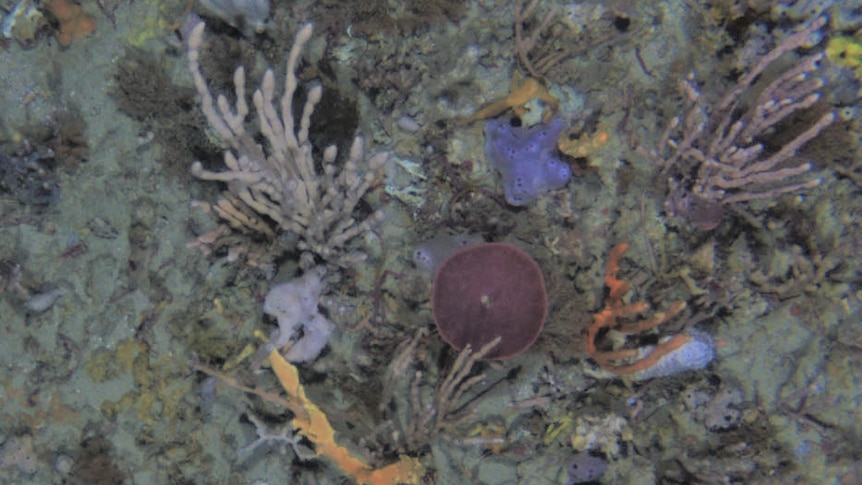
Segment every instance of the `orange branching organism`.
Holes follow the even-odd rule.
[[[483,107],[472,116],[462,122],[469,123],[479,120],[496,117],[511,109],[516,115],[521,116],[526,112],[524,106],[532,100],[537,99],[546,105],[542,121],[547,124],[559,108],[559,103],[541,82],[534,78],[528,77],[519,84],[514,78],[510,91],[506,97],[497,100]]]
[[[346,447],[335,441],[335,431],[323,410],[307,397],[304,387],[300,381],[298,369],[286,360],[278,349],[271,349],[269,356],[269,361],[272,369],[288,396],[284,398],[276,393],[245,386],[236,379],[197,363],[192,364],[193,368],[219,379],[229,386],[254,394],[267,401],[283,406],[295,415],[291,422],[294,429],[314,445],[313,450],[318,456],[327,458],[353,479],[358,485],[419,485],[425,475],[425,469],[418,458],[403,455],[394,463],[376,468],[367,462],[363,457],[352,452]],[[262,333],[255,332],[258,337],[263,338]]]
[[[343,471],[355,479],[361,485],[386,485],[409,484],[418,485],[425,471],[418,459],[402,455],[397,462],[380,468],[373,468],[366,461],[335,441],[335,432],[330,423],[328,418],[320,408],[306,396],[304,388],[299,379],[298,369],[287,361],[275,348],[269,356],[271,366],[282,386],[290,397],[290,402],[301,406],[304,411],[293,419],[293,426],[315,445],[315,450],[318,455],[327,457]]]
[[[691,342],[693,337],[685,333],[678,334],[661,340],[653,346],[599,350],[597,340],[602,329],[613,329],[625,336],[640,334],[655,328],[678,315],[686,307],[686,303],[682,301],[673,302],[665,312],[656,313],[650,317],[622,323],[618,319],[633,319],[648,309],[647,303],[641,301],[630,303],[622,301],[632,286],[626,281],[618,278],[619,262],[629,245],[620,243],[611,250],[607,264],[604,281],[610,291],[604,308],[594,315],[593,322],[587,331],[586,352],[601,368],[615,375],[624,375],[647,376],[649,370],[660,364],[663,359]]]

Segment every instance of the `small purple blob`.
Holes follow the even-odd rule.
[[[669,216],[682,218],[695,227],[704,230],[713,230],[723,221],[725,209],[723,205],[718,201],[706,199],[687,190],[675,182],[671,181],[671,189],[665,204]]]
[[[507,202],[512,205],[519,206],[527,204],[545,192],[559,189],[565,186],[571,177],[571,168],[557,156],[556,142],[567,125],[557,117],[548,123],[527,128],[512,125],[508,117],[487,120],[484,128],[486,139],[485,148],[486,156],[493,167],[500,172],[504,186]]]
[[[431,239],[421,242],[414,251],[413,258],[415,265],[429,274],[434,275],[441,264],[450,256],[460,249],[477,244],[483,243],[484,239],[480,235],[474,234],[442,231],[437,234]]]

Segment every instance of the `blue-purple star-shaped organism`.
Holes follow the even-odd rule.
[[[501,173],[506,199],[509,204],[519,206],[528,204],[544,192],[560,189],[566,185],[571,177],[571,169],[567,163],[559,158],[557,150],[557,141],[566,126],[563,120],[555,118],[546,124],[542,124],[527,128],[513,125],[508,117],[487,120],[484,129],[486,139],[485,146],[486,156],[491,165]]]

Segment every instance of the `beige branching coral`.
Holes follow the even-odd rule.
[[[500,342],[500,336],[475,351],[468,345],[461,351],[447,373],[435,386],[431,395],[427,372],[416,369],[418,362],[426,353],[421,342],[429,333],[421,328],[411,339],[400,346],[387,371],[380,409],[386,415],[392,407],[397,407],[396,401],[406,405],[403,410],[390,417],[382,428],[398,430],[391,435],[396,441],[395,446],[401,452],[415,452],[425,446],[436,436],[440,434],[452,436],[457,428],[470,424],[475,424],[476,416],[474,411],[482,396],[500,381],[484,386],[486,374],[476,371],[475,365],[484,359]],[[475,390],[475,395],[465,398],[465,394]]]
[[[265,266],[283,250],[274,243],[279,231],[289,231],[299,235],[300,265],[307,268],[314,265],[315,255],[330,263],[342,266],[364,259],[364,254],[346,251],[345,243],[366,231],[383,216],[379,211],[359,222],[353,215],[356,205],[373,183],[377,173],[388,157],[388,153],[379,153],[365,160],[362,138],[355,139],[346,162],[339,172],[336,165],[337,148],[331,145],[324,151],[321,170],[316,169],[309,137],[310,118],[322,96],[322,88],[318,83],[310,86],[298,125],[293,116],[293,105],[298,83],[295,73],[302,49],[312,36],[312,24],[301,27],[289,52],[282,96],[277,100],[275,77],[271,69],[266,71],[261,85],[252,96],[260,131],[269,146],[265,147],[256,142],[256,134],[246,131],[249,108],[246,97],[246,83],[244,67],[237,67],[234,76],[236,103],[232,107],[223,94],[215,100],[200,69],[199,59],[205,25],[201,22],[192,29],[188,43],[188,65],[201,100],[201,108],[211,128],[225,146],[224,160],[227,170],[209,172],[199,161],[193,164],[191,173],[202,179],[224,182],[228,187],[222,198],[212,208],[222,222],[218,229],[202,236],[191,244],[207,252],[227,246],[230,260],[245,255],[251,264]]]
[[[679,192],[685,192],[683,205],[707,207],[711,204],[728,204],[736,202],[771,198],[779,194],[811,188],[821,182],[810,174],[813,164],[794,162],[797,151],[835,121],[835,112],[826,111],[775,150],[768,149],[765,140],[775,139],[776,127],[803,114],[821,100],[824,82],[818,74],[819,64],[825,55],[821,52],[804,56],[761,88],[757,82],[782,56],[802,47],[809,47],[816,42],[817,32],[824,26],[826,18],[814,20],[797,32],[785,38],[779,45],[759,59],[737,83],[716,102],[711,102],[699,90],[693,74],[679,83],[687,105],[686,114],[673,119],[652,155],[664,173],[675,175],[671,180],[671,198],[680,197]]]

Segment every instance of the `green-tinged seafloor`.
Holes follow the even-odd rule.
[[[212,91],[233,97],[232,70],[243,64],[251,93],[269,66],[281,77],[297,28],[310,20],[315,29],[297,73],[303,87],[318,79],[324,90],[310,127],[315,153],[334,143],[344,154],[355,134],[364,136],[366,152],[389,151],[390,158],[355,211],[358,219],[380,209],[386,218],[346,246],[369,257],[348,269],[330,266],[320,306],[335,328],[321,357],[297,367],[306,394],[331,421],[337,443],[375,469],[415,457],[423,470],[419,484],[577,484],[571,465],[589,455],[608,465],[596,482],[610,484],[693,483],[858,484],[862,482],[862,155],[859,108],[862,65],[862,2],[726,0],[713,1],[323,1],[275,2],[262,32],[232,16],[227,22],[196,3],[171,0],[0,0],[0,290],[0,482],[53,484],[354,484],[319,443],[293,428],[297,399],[285,393],[265,360],[257,331],[267,335],[277,327],[262,311],[267,291],[299,273],[295,235],[278,234],[272,272],[219,252],[208,255],[187,245],[217,224],[191,201],[215,202],[225,186],[193,177],[188,169],[196,159],[213,172],[222,170],[222,147],[201,113],[186,58],[189,9],[208,23],[200,60]],[[823,179],[819,185],[768,198],[728,204],[721,224],[708,230],[669,215],[667,174],[652,155],[672,118],[686,113],[679,83],[688,76],[701,95],[715,101],[785,37],[823,15],[828,21],[811,43],[782,57],[762,75],[767,84],[805,55],[827,51],[816,72],[825,82],[817,102],[785,119],[759,140],[772,154],[825,112],[834,111],[837,119],[786,161],[790,166],[813,162],[803,177]],[[508,361],[475,363],[470,376],[484,374],[451,403],[438,391],[459,356],[437,335],[430,306],[431,276],[413,263],[415,250],[445,230],[513,244],[533,255],[544,273],[550,307],[544,332],[527,352]],[[650,303],[649,314],[686,301],[684,313],[641,339],[641,346],[694,324],[718,342],[717,358],[706,368],[642,382],[604,377],[585,353],[585,332],[606,302],[605,267],[612,246],[629,244],[618,275],[633,284],[630,300]],[[483,120],[464,122],[485,105],[505,97],[530,75],[550,90],[580,152],[567,159],[575,173],[570,183],[521,208],[506,204],[499,177],[485,158]],[[545,106],[529,106],[522,123],[537,123]],[[253,107],[247,129],[258,130]]]

